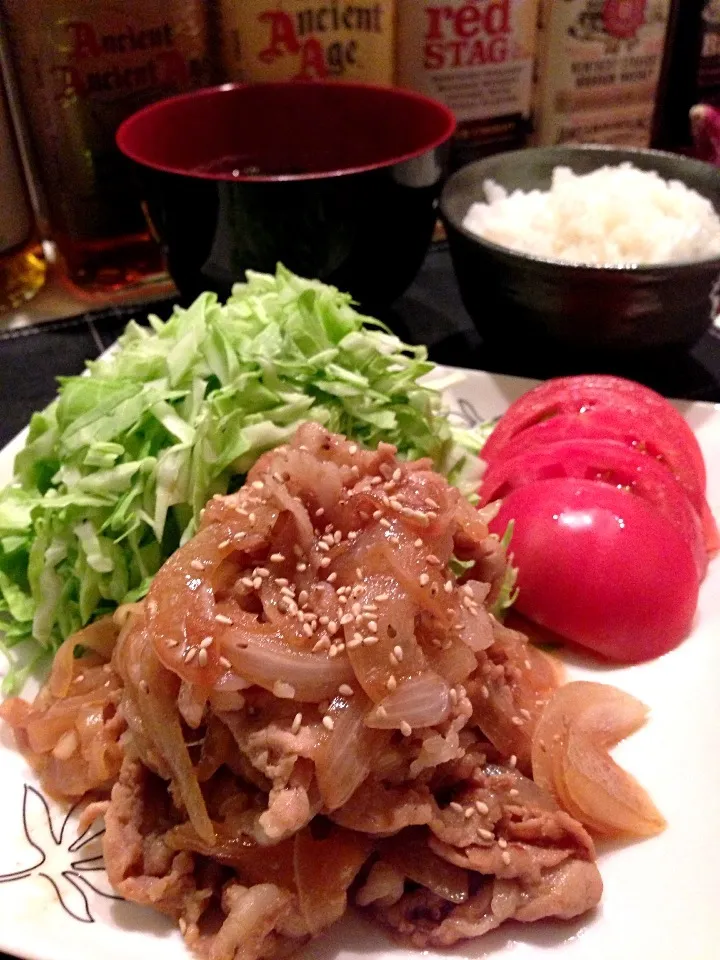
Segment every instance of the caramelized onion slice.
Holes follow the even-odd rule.
[[[373,841],[368,837],[330,824],[327,836],[321,839],[314,836],[310,825],[295,835],[294,846],[295,881],[297,886],[300,909],[311,933],[316,934],[331,925],[344,914],[347,904],[347,891],[374,848]]]
[[[326,811],[333,811],[343,806],[367,777],[377,754],[387,742],[389,735],[376,730],[368,729],[364,724],[364,718],[370,706],[370,700],[359,690],[350,698],[339,695],[334,698],[326,714],[334,721],[332,731],[325,732],[315,760],[315,773],[318,786]]]
[[[396,836],[382,842],[379,850],[380,856],[408,879],[425,887],[445,900],[456,904],[465,902],[469,895],[469,884],[467,871],[441,858],[427,846],[427,831],[423,828],[408,828]]]
[[[399,729],[405,721],[412,729],[434,726],[445,721],[450,713],[450,696],[448,683],[434,671],[426,671],[418,676],[403,680],[394,692],[386,696],[365,718],[365,724],[369,727],[379,729]]]
[[[330,658],[326,653],[314,653],[291,646],[278,634],[268,634],[262,630],[263,625],[259,624],[257,630],[230,626],[220,637],[222,652],[232,664],[232,668],[243,678],[271,692],[278,681],[288,684],[294,689],[294,698],[302,701],[317,702],[333,697],[340,685],[353,679],[352,667],[345,656]]]
[[[631,696],[609,685],[587,682],[573,682],[559,689],[548,704],[536,728],[532,750],[533,775],[536,782],[550,791],[570,813],[596,833],[611,837],[637,837],[657,834],[665,828],[665,821],[643,788],[609,756],[608,750],[642,726],[647,716],[647,707]]]

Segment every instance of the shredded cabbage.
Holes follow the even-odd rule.
[[[467,469],[471,478],[480,435],[452,427],[443,413],[440,393],[418,381],[433,368],[423,347],[405,345],[378,321],[358,314],[349,296],[319,282],[304,280],[279,265],[275,276],[250,272],[224,305],[207,292],[186,309],[177,308],[166,323],[151,315],[148,329],[131,321],[113,353],[88,365],[87,375],[61,379],[57,400],[31,420],[27,442],[15,461],[15,482],[0,494],[0,646],[10,661],[3,692],[16,690],[39,654],[56,650],[66,636],[119,604],[140,599],[163,561],[194,532],[200,510],[212,495],[234,489],[261,453],[287,440],[303,420],[315,420],[372,448],[382,441],[395,444],[403,458],[431,457],[436,467],[459,485]]]

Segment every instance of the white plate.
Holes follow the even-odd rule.
[[[619,748],[617,756],[646,786],[670,824],[664,834],[647,841],[603,851],[599,862],[606,888],[601,907],[592,917],[569,923],[511,924],[473,944],[463,944],[452,953],[457,956],[537,960],[557,954],[566,960],[715,960],[720,954],[720,634],[720,560],[713,563],[703,585],[694,632],[677,651],[649,664],[627,668],[583,669],[572,665],[571,676],[609,681],[639,697],[653,709],[647,726]],[[116,960],[152,956],[154,960],[190,960],[178,932],[151,911],[109,898],[104,873],[96,860],[80,863],[99,854],[97,839],[78,850],[76,826],[71,816],[62,832],[65,813],[59,806],[44,804],[33,777],[4,729],[0,736],[0,950],[35,960]],[[380,931],[353,917],[306,950],[302,960],[411,960],[419,955],[392,945]],[[450,389],[452,410],[482,419],[500,414],[511,400],[526,390],[531,382],[469,371],[463,384]],[[701,444],[708,464],[710,508],[720,515],[720,407],[697,403],[681,405]],[[11,479],[13,444],[0,453],[0,485]]]

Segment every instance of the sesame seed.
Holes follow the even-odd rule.
[[[332,643],[329,648],[328,653],[330,658],[335,658],[338,653],[338,648],[336,644]]]
[[[248,519],[251,525],[254,525],[256,519],[256,515],[254,512],[250,512],[248,516]]]
[[[296,735],[299,731],[302,723],[302,713],[298,712],[295,716],[292,723],[291,728],[291,732]]]
[[[505,865],[509,865],[511,861],[510,853],[506,850],[504,850],[501,856],[502,861]]]
[[[302,631],[304,635],[308,638],[312,637],[314,632],[313,628],[309,622],[303,623]]]
[[[396,645],[393,649],[393,653],[398,662],[402,662],[403,658],[403,650],[400,645]]]
[[[397,687],[397,681],[394,675],[390,675],[390,676],[386,682],[386,686],[389,692],[394,692]]]
[[[322,551],[325,552],[329,551],[330,548],[327,542],[320,540],[317,544],[317,548]]]
[[[518,727],[523,726],[524,722],[521,718],[517,716],[513,716],[512,718],[511,716],[511,723],[516,726]]]
[[[208,662],[208,654],[206,648],[201,648],[198,652],[198,662],[201,667],[205,667]]]
[[[328,731],[332,731],[334,728],[334,720],[329,715],[324,716],[322,721],[323,725]]]
[[[197,571],[204,571],[204,565],[201,561],[197,559],[193,559],[190,563],[191,568]]]
[[[319,652],[323,650],[327,650],[330,646],[330,642],[328,637],[323,637],[315,643],[312,649],[313,653]]]
[[[389,652],[389,660],[391,667],[395,667],[399,666],[399,662],[393,652]]]
[[[392,475],[392,479],[396,482],[400,480],[402,476],[402,472],[400,468],[399,467],[394,470],[394,471]]]
[[[483,839],[488,840],[494,840],[494,833],[486,828],[478,828],[477,832],[479,836]]]
[[[357,642],[362,642],[363,640],[363,636],[360,632],[355,632],[353,635],[353,640]]]
[[[263,577],[257,576],[252,580],[252,585],[255,590],[261,590],[263,582]]]
[[[444,585],[444,591],[448,594],[452,592],[453,588],[453,584],[451,580],[447,580]]]
[[[435,510],[439,509],[439,504],[430,497],[426,497],[424,500],[425,505]]]
[[[214,618],[216,622],[226,625],[233,625],[233,620],[229,617],[223,614],[216,614]]]
[[[309,593],[304,589],[299,592],[298,599],[298,604],[303,605],[307,603],[309,599]]]
[[[81,673],[74,678],[73,683],[82,683],[85,678],[85,674]]]
[[[315,512],[315,517],[318,518],[322,517],[324,515],[325,511],[323,507],[319,507]]]
[[[380,704],[376,709],[376,717],[380,719],[385,719],[387,716],[387,710]]]
[[[187,923],[184,918],[180,917],[178,921],[178,926],[183,937],[187,931]]]
[[[319,565],[321,568],[325,568],[329,566],[332,560],[328,557],[324,557],[320,560]]]
[[[223,668],[227,669],[231,669],[231,663],[226,657],[222,656],[218,658],[218,662]]]
[[[370,485],[372,486],[376,486],[382,483],[383,482],[382,477],[378,476],[375,476],[370,479]]]
[[[350,471],[352,476],[357,478],[358,476],[359,478],[360,471],[358,466],[357,465],[353,465]]]
[[[184,657],[184,661],[186,664],[191,662],[197,654],[197,647],[191,646],[188,650]]]
[[[379,637],[370,635],[372,636],[366,636],[363,641],[364,646],[370,646],[374,645],[379,641]]]
[[[502,849],[506,849],[508,845],[507,839],[503,838],[499,838],[497,842],[499,847]]]
[[[253,579],[249,577],[242,577],[241,582],[246,588],[251,589],[253,588]]]
[[[515,788],[513,788],[508,791],[508,796],[514,798],[518,797],[519,795],[519,790]]]
[[[173,648],[178,646],[178,641],[179,640],[170,638],[166,641],[169,648]]]
[[[387,518],[383,517],[382,516],[379,520],[380,525],[387,529],[391,528],[392,524],[391,523]]]
[[[484,683],[481,687],[481,694],[484,699],[488,699],[490,695],[489,688]]]
[[[359,534],[358,531],[352,530],[350,531],[349,531],[347,535],[347,539],[353,541],[357,538]]]
[[[517,764],[517,756],[513,754],[514,755],[511,755],[509,759],[508,764],[511,768],[515,768]]]
[[[338,689],[339,693],[344,696],[352,696],[354,693],[353,688],[347,684],[341,684]]]
[[[406,720],[402,720],[399,727],[401,734],[405,737],[409,737],[412,733],[412,729],[410,725]]]
[[[375,602],[378,603],[387,601],[389,599],[389,595],[385,593],[386,594],[380,594],[375,597]]]
[[[227,548],[230,544],[231,543],[230,539],[225,539],[218,544],[218,548],[223,549]]]
[[[421,538],[417,538],[414,542],[414,547],[419,548],[423,546],[423,541]]]
[[[475,803],[476,810],[482,815],[487,815],[489,812],[489,808],[487,804],[481,800],[477,800]]]
[[[531,718],[531,714],[529,710],[525,708],[521,708],[520,707],[519,712],[525,719],[530,720]]]
[[[338,625],[336,621],[332,620],[328,622],[327,626],[328,634],[333,635],[338,631]]]
[[[276,563],[281,563],[285,561],[285,556],[281,553],[273,553],[270,557],[271,562]]]
[[[296,571],[299,572],[305,572],[307,569],[307,564],[303,562],[299,562],[296,566]]]
[[[355,571],[357,579],[362,581],[363,577],[363,571],[361,567],[357,567]]]
[[[377,633],[378,629],[377,621],[371,619],[367,624],[367,629],[372,633]]]
[[[464,809],[461,804],[455,801],[451,801],[448,806],[456,812],[462,813]]]
[[[348,448],[348,453],[352,456],[354,456],[358,451],[358,447],[357,445],[353,443]]]
[[[470,819],[471,817],[475,815],[476,811],[473,807],[469,807],[464,810],[464,815],[466,819]]]
[[[428,584],[430,579],[429,575],[425,571],[420,575],[419,580],[420,586],[423,587]]]
[[[355,635],[359,636],[359,640],[354,638],[347,642],[347,648],[350,650],[355,649],[363,644],[363,639],[361,635]]]
[[[201,640],[200,645],[200,649],[206,649],[213,645],[214,640],[214,636],[206,636]]]
[[[450,688],[449,693],[450,699],[453,705],[456,705],[458,700],[458,694],[457,690],[453,687],[454,688]]]
[[[273,686],[273,694],[277,697],[283,699],[294,699],[296,691],[294,687],[285,681],[277,680]]]

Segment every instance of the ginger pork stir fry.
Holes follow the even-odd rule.
[[[606,709],[599,739],[586,716],[580,733],[587,769],[567,770],[576,716],[583,720],[582,691],[552,714],[559,675],[548,659],[489,613],[506,573],[504,549],[477,511],[426,462],[401,463],[387,444],[370,453],[314,424],[306,424],[289,444],[261,457],[240,492],[208,502],[199,532],[158,572],[146,600],[88,628],[64,643],[49,679],[32,706],[16,698],[1,707],[22,749],[54,795],[90,798],[84,819],[106,816],[105,859],[111,883],[127,898],[175,917],[190,948],[210,960],[253,960],[285,955],[334,923],[352,903],[417,947],[440,947],[481,935],[511,918],[523,921],[580,915],[599,902],[602,887],[592,839],[580,821],[592,800],[587,778],[604,763],[614,724]],[[641,832],[638,819],[663,824],[638,786],[613,764],[614,781],[631,785],[641,809],[620,824],[604,823],[596,809],[587,820],[596,832]],[[541,717],[554,749],[548,754],[534,736]],[[531,779],[533,753],[540,751],[544,787]],[[593,800],[601,811],[607,799],[596,782]],[[636,709],[621,732],[641,722]]]

